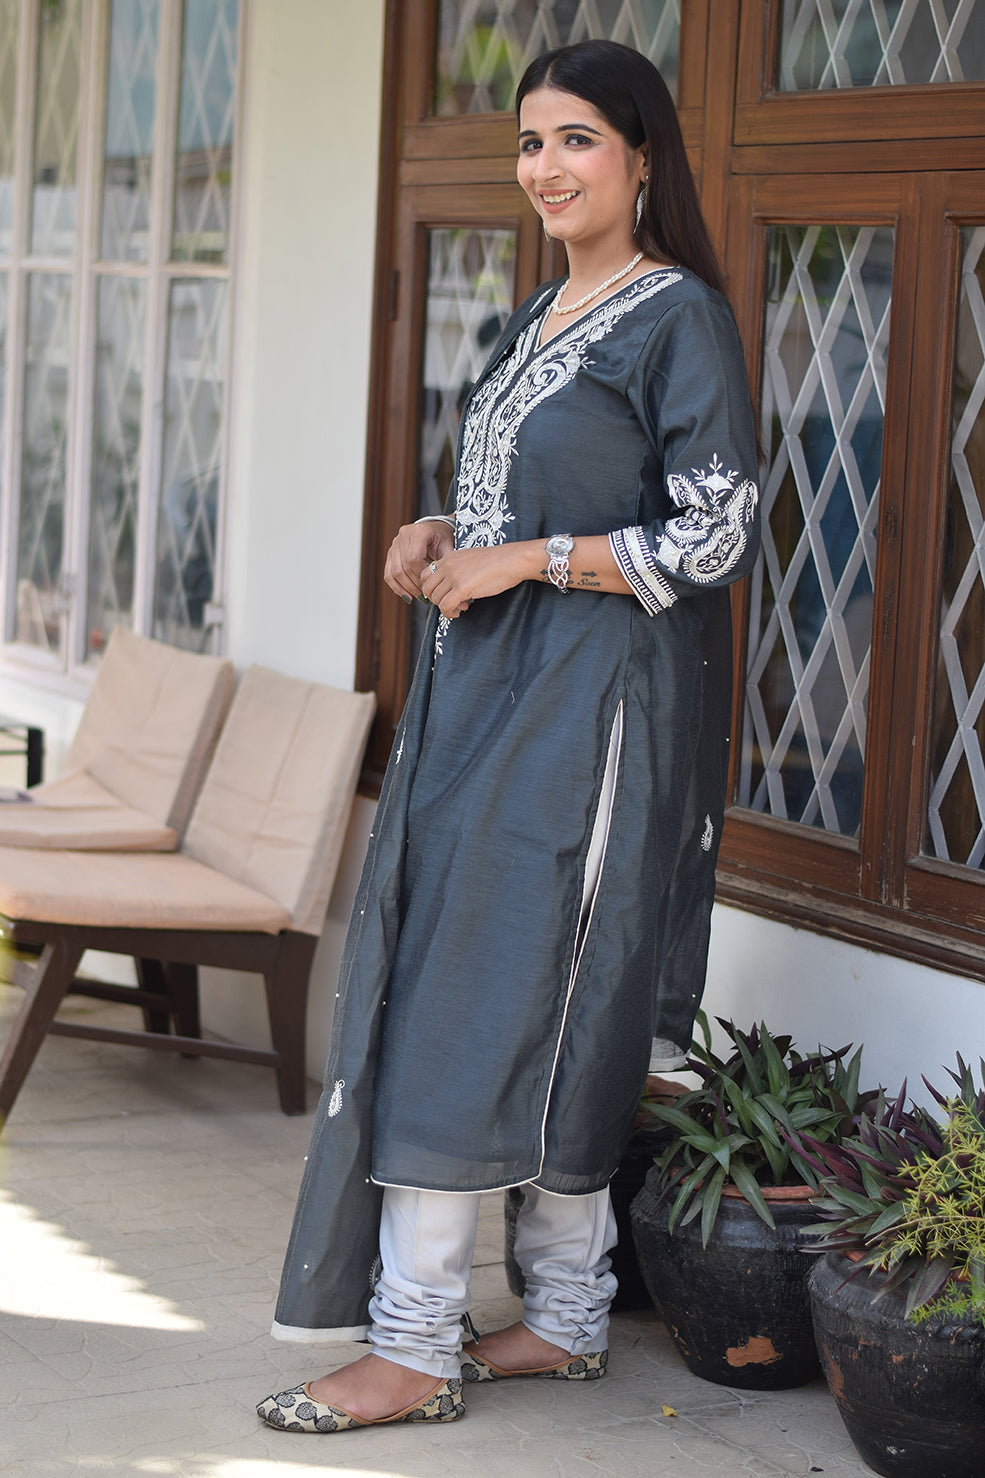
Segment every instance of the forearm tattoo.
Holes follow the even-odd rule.
[[[596,589],[601,589],[601,581],[596,570],[585,570],[578,574],[572,570],[569,577],[569,588]],[[540,570],[539,578],[542,582],[549,583],[549,570],[545,567]]]

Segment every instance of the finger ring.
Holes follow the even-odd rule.
[[[429,570],[432,575],[436,574],[436,564],[432,562],[429,565]]]

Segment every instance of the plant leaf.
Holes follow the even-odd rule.
[[[737,1187],[759,1216],[771,1229],[775,1229],[775,1222],[767,1204],[754,1177],[747,1167],[739,1163],[734,1163],[732,1169],[732,1177]]]
[[[702,1246],[706,1247],[717,1216],[722,1191],[725,1181],[725,1172],[720,1166],[711,1177],[705,1190],[701,1218],[701,1226]]]

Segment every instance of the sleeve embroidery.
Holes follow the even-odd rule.
[[[661,575],[653,555],[646,542],[645,531],[641,526],[636,526],[609,533],[609,544],[620,572],[646,610],[653,615],[673,604],[677,597],[670,583]]]
[[[691,585],[708,586],[725,580],[742,560],[756,519],[758,488],[748,477],[736,485],[737,471],[726,470],[716,454],[707,470],[693,469],[693,480],[677,473],[668,478],[668,491],[682,514],[667,521],[655,549],[648,543],[646,530],[640,526],[619,530],[609,536],[611,550],[624,577],[645,608],[653,615],[673,604],[678,596],[666,574],[674,574]]]

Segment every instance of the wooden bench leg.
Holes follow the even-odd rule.
[[[172,1010],[177,1036],[201,1038],[199,998],[198,967],[194,964],[168,962],[163,965],[167,991],[173,1002]]]
[[[306,1074],[305,1069],[306,1015],[309,980],[316,942],[315,936],[289,932],[284,935],[273,969],[264,978],[273,1049],[279,1054],[276,1072],[281,1109],[287,1115],[302,1114],[306,1108]]]
[[[167,994],[166,968],[160,961],[144,958],[134,958],[138,984],[141,989],[162,994]],[[141,1008],[145,1031],[167,1036],[171,1031],[171,1014],[165,1007],[145,1006]]]
[[[36,966],[31,967],[26,983],[27,997],[15,1022],[0,1061],[0,1130],[10,1112],[60,1005],[71,983],[83,952],[82,946],[60,939],[44,946]]]

